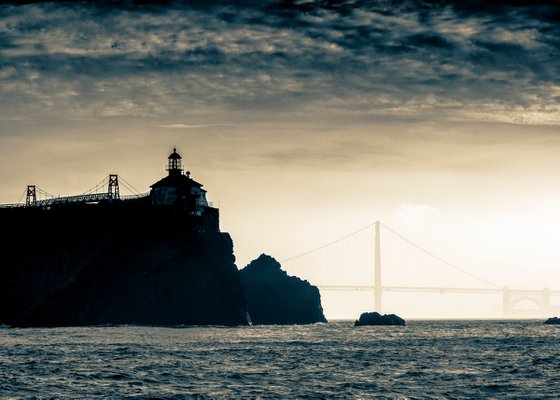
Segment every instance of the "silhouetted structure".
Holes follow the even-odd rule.
[[[34,185],[28,185],[27,189],[26,198],[26,207],[34,206],[37,203],[36,186]]]
[[[208,231],[219,231],[219,210],[211,206],[206,198],[206,190],[202,189],[203,185],[197,182],[190,177],[190,172],[183,174],[182,162],[182,158],[174,148],[172,153],[168,156],[168,176],[151,185],[150,199],[153,206],[158,206],[173,207],[199,219],[199,228]]]
[[[560,290],[542,289],[512,289],[498,285],[457,266],[427,250],[379,221],[362,229],[319,247],[286,260],[288,262],[298,261],[290,266],[290,270],[296,271],[299,276],[311,277],[321,291],[363,291],[374,292],[374,310],[381,313],[383,296],[386,292],[456,294],[501,295],[503,316],[508,317],[534,317],[536,312],[543,315],[560,312],[560,305],[551,303],[552,299],[560,296]],[[337,244],[344,242],[348,244],[359,233],[370,231],[375,239],[364,241],[355,248],[366,255],[367,267],[374,265],[374,279],[372,283],[362,284],[356,281],[351,283],[330,283],[317,273],[324,267],[322,263],[331,259],[344,259],[344,249],[334,253],[328,249],[343,248]],[[400,261],[402,270],[399,275],[392,271],[392,275],[407,276],[408,282],[404,285],[387,285],[382,283],[382,238],[386,233],[391,234],[393,241],[396,237],[399,242],[413,248],[417,255]],[[447,284],[437,283],[433,285],[413,285],[414,280],[409,278],[406,269],[429,272],[430,266],[414,260],[419,256],[425,256],[434,263],[435,267],[439,264],[442,278],[451,271],[456,277]],[[397,253],[392,245],[388,245],[391,255],[384,258],[384,269],[397,267],[399,263],[390,262]],[[341,262],[332,271],[343,275],[347,274],[349,268],[359,270],[354,265]],[[338,280],[344,282],[345,278],[339,275]],[[524,304],[534,305],[524,308],[520,308]],[[374,244],[372,253],[370,243]],[[468,281],[476,283],[468,285]],[[361,241],[355,240],[356,245]],[[373,252],[374,259],[370,260]],[[306,263],[306,258],[311,261]],[[362,251],[367,250],[367,254]]]
[[[246,299],[233,253],[233,243],[229,234],[219,231],[218,210],[209,205],[201,185],[182,172],[181,158],[175,149],[169,157],[168,176],[152,185],[152,193],[125,198],[120,195],[118,175],[111,175],[98,186],[104,193],[85,193],[81,195],[38,200],[36,186],[29,186],[25,205],[0,208],[0,225],[11,233],[0,244],[0,323],[15,326],[55,326],[112,324],[203,325],[247,325]],[[29,236],[29,226],[36,226],[48,230],[48,235]],[[20,250],[25,237],[24,252]]]

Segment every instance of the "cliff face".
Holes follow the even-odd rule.
[[[320,322],[327,322],[322,309],[319,290],[308,282],[292,276],[288,276],[286,272],[281,269],[281,265],[272,257],[262,254],[259,258],[253,261],[240,271],[242,279],[247,295],[249,313],[253,324],[306,324]]]
[[[247,324],[245,296],[233,255],[233,244],[228,234],[217,232],[199,232],[193,218],[170,209],[152,207],[140,203],[85,205],[48,210],[34,209],[20,209],[0,210],[0,226],[10,234],[0,245],[0,323],[16,326],[55,326],[111,324],[198,325],[234,325]]]

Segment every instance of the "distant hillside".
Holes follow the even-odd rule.
[[[327,322],[322,309],[319,290],[308,282],[292,276],[288,276],[286,272],[281,269],[281,265],[271,256],[263,254],[240,271],[243,285],[247,294],[249,313],[253,324],[307,324],[319,322]]]

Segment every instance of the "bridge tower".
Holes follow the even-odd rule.
[[[542,298],[542,308],[548,312],[551,308],[550,299],[550,290],[548,287],[543,289]]]
[[[109,177],[108,192],[108,196],[110,200],[120,199],[118,175],[114,174],[110,174]]]
[[[27,186],[26,203],[26,207],[28,207],[35,206],[37,202],[36,187],[35,185],[29,185]]]
[[[502,288],[502,296],[503,304],[502,308],[504,317],[505,316],[509,316],[510,315],[512,311],[512,307],[510,297],[510,290],[508,286]]]
[[[380,229],[380,222],[376,220],[375,225],[375,249],[374,272],[374,291],[375,311],[381,314],[382,312],[382,289],[381,266],[381,252]]]

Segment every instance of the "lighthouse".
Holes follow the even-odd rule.
[[[160,207],[174,207],[192,216],[199,217],[212,216],[217,219],[218,210],[210,206],[206,198],[206,191],[202,187],[203,185],[197,182],[190,177],[190,172],[183,173],[182,158],[175,147],[172,153],[168,156],[167,171],[169,175],[150,186],[150,196],[152,205]]]

